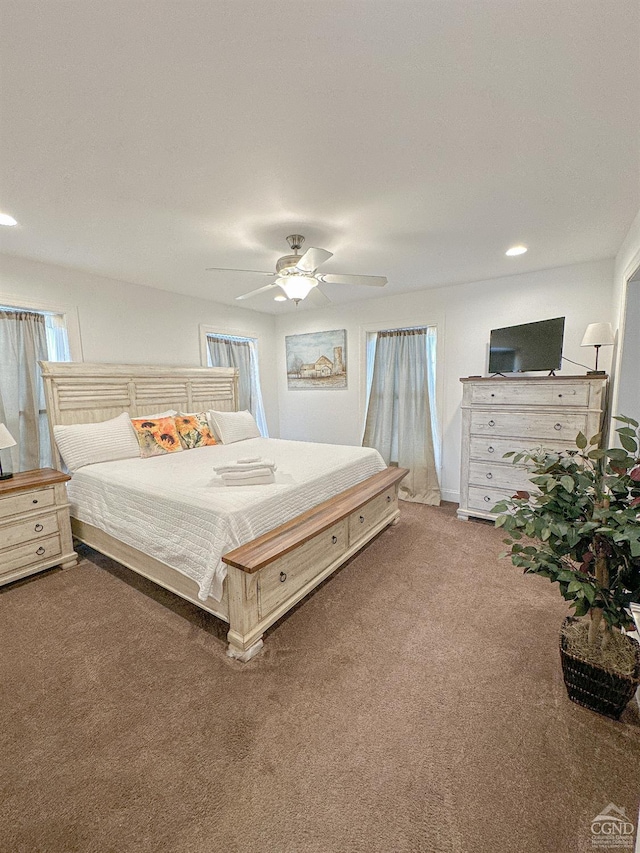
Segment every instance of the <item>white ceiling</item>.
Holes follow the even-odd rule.
[[[3,252],[276,314],[294,309],[267,294],[239,304],[233,297],[265,283],[258,277],[204,272],[206,267],[223,266],[271,270],[293,231],[335,254],[322,271],[388,276],[387,288],[326,286],[332,300],[348,301],[614,256],[640,204],[640,11],[635,0],[195,0],[1,0],[2,156],[0,210],[17,217],[20,227],[0,230]],[[504,250],[521,241],[530,247],[527,255],[506,259]]]

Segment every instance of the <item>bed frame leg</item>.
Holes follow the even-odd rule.
[[[227,655],[239,661],[246,662],[253,658],[261,649],[263,645],[263,631],[258,628],[259,618],[257,598],[257,575],[245,572],[236,567],[229,565],[227,573],[227,580],[229,596],[229,620],[230,628],[227,635],[228,643]]]
[[[230,636],[234,632],[230,631],[228,635],[229,643],[227,650],[227,656],[242,662],[247,662],[260,652],[263,646],[263,641],[261,637],[247,648],[243,648],[243,644]]]

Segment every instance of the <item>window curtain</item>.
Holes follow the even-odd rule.
[[[429,362],[433,360],[434,347],[427,328],[394,330],[379,332],[376,341],[363,444],[378,450],[388,465],[396,465],[409,469],[409,473],[399,485],[399,497],[404,500],[439,506],[440,494],[434,450],[430,393],[430,386],[435,387],[434,379],[429,379]]]
[[[45,319],[42,314],[28,311],[11,311],[0,309],[0,422],[4,423],[18,444],[12,451],[13,468],[21,471],[50,466],[51,462],[50,443],[46,416],[43,385],[38,360],[47,360],[47,340]]]
[[[249,410],[255,418],[261,434],[266,437],[268,433],[262,398],[259,376],[257,349],[256,342],[250,339],[228,336],[207,335],[210,366],[237,368],[239,373],[239,389],[238,410]]]

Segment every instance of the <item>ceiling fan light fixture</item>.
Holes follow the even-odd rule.
[[[291,275],[285,278],[279,278],[276,283],[281,287],[288,298],[295,301],[299,301],[305,298],[316,285],[317,281],[314,277],[299,275]]]
[[[278,295],[274,297],[274,301],[280,302],[287,301],[287,297],[283,294],[278,294]]]

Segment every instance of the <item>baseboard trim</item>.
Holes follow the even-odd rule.
[[[447,490],[441,490],[441,499],[445,501],[451,501],[449,502],[459,503],[460,495],[459,491]]]

